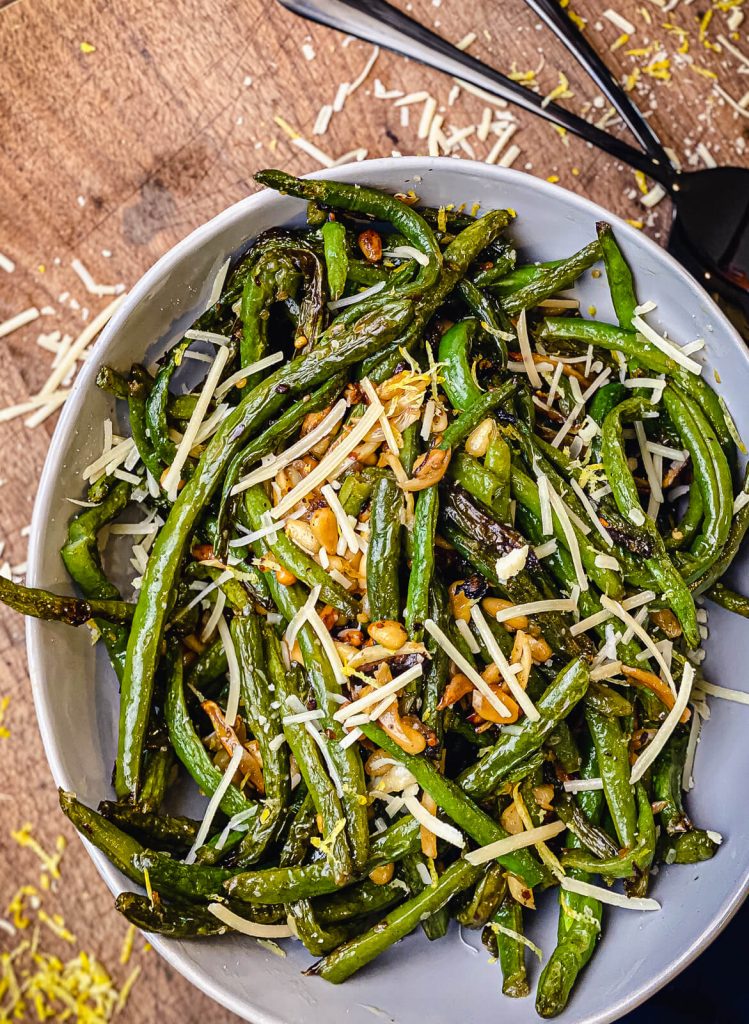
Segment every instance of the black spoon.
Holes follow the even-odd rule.
[[[456,47],[383,0],[280,0],[283,6],[304,17],[391,50],[466,81],[557,124],[660,183],[668,192],[674,203],[673,251],[677,254],[685,247],[691,255],[691,263],[710,287],[749,310],[749,168],[721,167],[685,172],[675,168],[652,129],[589,45],[573,28],[554,2],[526,0],[587,70],[613,104],[646,152],[640,151],[552,102],[544,105],[543,98]]]

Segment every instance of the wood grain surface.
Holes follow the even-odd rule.
[[[413,105],[407,127],[392,99],[376,98],[374,78],[387,90],[428,91],[444,109],[445,132],[481,122],[483,101],[465,92],[448,108],[451,81],[387,53],[380,53],[368,78],[334,115],[324,136],[311,134],[319,109],[333,102],[340,82],[354,81],[371,55],[370,47],[299,21],[270,0],[119,0],[21,0],[0,10],[0,251],[16,265],[12,274],[0,269],[0,321],[30,306],[51,307],[48,315],[0,340],[0,406],[16,403],[38,389],[50,372],[51,355],[35,343],[42,330],[74,333],[109,300],[89,295],[69,264],[77,256],[99,282],[131,284],[180,237],[253,189],[253,170],[275,164],[301,174],[318,166],[274,120],[279,117],[333,158],[360,147],[372,156],[426,152],[416,133],[421,107]],[[142,970],[119,1020],[143,1023],[193,1022],[208,1014],[213,1024],[236,1019],[201,995],[137,939],[130,964],[117,962],[126,926],[111,907],[111,897],[61,814],[36,726],[28,684],[22,619],[2,612],[0,616],[0,699],[7,697],[0,751],[0,918],[21,883],[39,884],[39,860],[31,848],[19,846],[9,833],[27,823],[46,850],[61,833],[70,844],[62,859],[61,878],[41,900],[48,913],[60,913],[77,941],[65,943],[42,926],[44,945],[69,958],[84,948],[104,962],[119,985],[135,964]],[[683,1],[664,15],[665,0],[620,0],[616,8],[637,30],[612,53],[620,32],[594,0],[572,0],[590,38],[623,78],[640,69],[633,95],[680,160],[700,166],[707,159],[747,165],[749,122],[716,92],[716,83],[736,102],[749,90],[749,65],[717,41],[721,33],[747,55],[745,24],[718,4],[706,25],[709,0]],[[407,8],[454,42],[475,31],[471,51],[506,71],[536,69],[537,88],[546,95],[567,75],[570,95],[562,101],[596,119],[607,113],[596,90],[520,0],[414,0]],[[667,200],[647,211],[632,172],[529,115],[518,114],[516,167],[558,182],[635,221],[664,241],[670,216]],[[23,564],[33,497],[54,423],[54,416],[32,431],[20,419],[0,424],[0,536],[10,565]],[[0,930],[0,950],[15,946],[19,938]],[[468,138],[481,160],[492,144],[479,142]]]

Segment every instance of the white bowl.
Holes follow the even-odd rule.
[[[299,973],[312,959],[299,945],[287,943],[288,956],[282,960],[244,936],[198,941],[152,940],[156,949],[187,978],[220,1003],[254,1024],[300,1024],[317,1013],[330,1024],[370,1024],[377,1018],[406,1024],[501,1021],[512,1024],[537,1021],[532,998],[513,1000],[502,997],[499,967],[491,966],[475,932],[467,935],[478,954],[464,947],[454,927],[447,939],[429,944],[420,932],[409,937],[339,988]],[[741,904],[749,882],[749,815],[745,814],[749,709],[714,699],[711,719],[705,726],[696,765],[697,786],[687,802],[696,822],[723,833],[724,843],[713,860],[699,865],[665,867],[654,881],[653,892],[664,908],[656,914],[606,908],[601,944],[559,1020],[565,1024],[606,1024],[638,1005],[684,968],[718,933]],[[134,360],[151,360],[182,334],[205,302],[217,269],[266,228],[302,221],[303,203],[265,191],[234,205],[175,246],[136,285],[99,340],[63,410],[42,475],[34,511],[28,561],[29,584],[70,590],[58,552],[73,508],[64,498],[81,496],[80,470],[101,452],[103,418],[113,415],[113,400],[95,387],[96,370],[103,361],[125,370]],[[699,285],[655,243],[591,202],[523,173],[451,159],[405,158],[365,162],[325,172],[328,177],[401,191],[412,187],[431,206],[448,203],[515,208],[519,217],[511,229],[525,260],[564,257],[594,238],[596,220],[610,220],[635,274],[639,297],[659,304],[653,321],[682,343],[704,335],[707,380],[720,373],[720,388],[745,436],[749,438],[749,357],[739,337]],[[29,619],[27,630],[28,657],[37,715],[54,781],[92,805],[111,795],[110,778],[115,753],[118,695],[114,676],[101,652],[94,652],[83,632]],[[735,687],[749,662],[749,637],[742,619],[712,608],[706,674],[714,681]],[[541,910],[527,913],[527,931],[548,957],[555,943],[556,899],[540,897]],[[584,311],[592,304],[602,319],[614,319],[605,280],[587,276],[579,291]],[[113,893],[130,884],[91,846],[89,852]],[[539,968],[531,954],[528,967],[534,984]],[[745,575],[745,557],[732,574]]]

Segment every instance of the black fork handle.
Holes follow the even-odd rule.
[[[511,102],[561,127],[670,188],[674,174],[672,167],[600,129],[553,102],[545,103],[543,98],[453,45],[382,0],[279,0],[285,8],[308,19],[389,49],[474,85],[493,95]]]
[[[556,0],[524,0],[566,47],[617,111],[629,129],[643,148],[655,161],[665,166],[673,166],[661,142],[650,124],[635,105],[605,63],[586,38],[573,23]]]

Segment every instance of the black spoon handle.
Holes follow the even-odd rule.
[[[339,30],[394,51],[477,86],[491,94],[510,101],[528,111],[539,114],[551,122],[564,128],[612,156],[643,172],[668,187],[673,173],[670,168],[552,102],[545,105],[542,97],[508,78],[469,54],[462,51],[382,0],[279,0],[284,7],[308,19]]]
[[[614,107],[639,143],[654,160],[666,167],[671,167],[672,163],[661,142],[648,121],[637,108],[599,55],[555,0],[526,0],[526,4],[536,13],[567,48]]]

